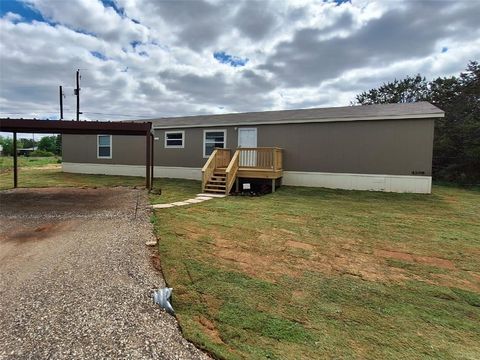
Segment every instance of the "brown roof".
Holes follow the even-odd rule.
[[[124,135],[145,135],[149,133],[152,125],[148,122],[130,122],[126,123],[120,122],[79,121],[57,120],[20,119],[0,118],[0,131],[6,132],[35,133],[39,133],[82,134],[101,134]]]
[[[179,117],[161,118],[142,120],[152,122],[154,128],[204,127],[238,125],[252,125],[286,123],[323,122],[346,121],[375,120],[396,119],[429,118],[444,117],[444,111],[427,102],[417,102],[416,103],[388,104],[336,107],[273,111],[208,115],[203,115]]]

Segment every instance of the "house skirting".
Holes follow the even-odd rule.
[[[432,180],[430,176],[413,176],[397,175],[363,174],[341,173],[309,172],[285,171],[282,182],[285,185],[299,186],[318,187],[352,190],[365,190],[390,192],[427,193],[431,193],[431,184]]]
[[[423,193],[431,193],[431,186],[432,180],[430,176],[387,175],[373,174],[332,173],[319,172],[284,171],[282,181],[283,185],[297,186],[320,187],[351,190],[364,190],[394,192]],[[93,174],[119,175],[128,176],[145,176],[145,166],[139,165],[100,164],[86,163],[73,163],[63,162],[62,167],[63,172]],[[201,180],[201,168],[185,167],[154,166],[154,177],[161,178],[179,178],[197,180]]]
[[[131,165],[109,164],[79,163],[62,162],[62,171],[70,173],[97,174],[128,176],[136,176],[145,177],[145,165]],[[174,167],[154,166],[154,177],[159,178],[179,178],[197,180],[202,180],[201,172],[201,168],[179,167]]]

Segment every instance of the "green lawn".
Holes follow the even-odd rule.
[[[223,359],[249,358],[307,359],[320,358],[412,358],[479,359],[480,352],[480,191],[435,185],[432,195],[397,194],[284,187],[274,194],[256,198],[234,197],[213,200],[193,206],[156,210],[155,223],[163,269],[169,286],[174,287],[173,304],[185,337]],[[191,181],[185,188],[185,199],[201,184]]]
[[[61,162],[61,157],[32,157],[18,156],[18,167],[41,167],[46,165],[55,164]],[[13,169],[13,157],[9,156],[0,156],[0,173],[9,171]]]
[[[61,165],[57,163],[56,158],[27,158],[21,157],[22,161],[20,161],[18,187],[97,187],[124,186],[137,187],[141,188],[145,186],[145,179],[142,177],[133,177],[63,173],[61,170]],[[172,180],[154,179],[154,193],[150,194],[152,203],[164,203],[185,200],[195,195],[201,191],[201,185],[191,181],[179,180]],[[5,171],[0,172],[0,190],[9,189],[13,187],[13,173],[5,165]],[[8,164],[8,160],[0,157],[2,164]],[[162,189],[162,195],[157,194],[159,189]],[[41,159],[41,161],[30,161],[34,159]]]

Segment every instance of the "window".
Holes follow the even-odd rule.
[[[165,134],[165,148],[184,148],[184,131],[166,131]]]
[[[226,130],[204,130],[204,157],[209,157],[215,148],[225,148],[226,144]]]
[[[101,158],[110,159],[112,158],[112,136],[110,135],[98,135],[97,140],[97,158]]]

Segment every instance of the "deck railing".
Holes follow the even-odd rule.
[[[276,179],[282,176],[283,164],[282,149],[273,147],[263,147],[261,148],[238,148],[232,157],[229,149],[216,148],[210,156],[202,169],[202,191],[205,191],[207,184],[211,182],[210,186],[214,187],[209,190],[218,192],[224,188],[227,195],[229,194],[238,176],[268,179]],[[219,182],[219,178],[212,179],[214,174],[216,170],[221,174],[225,173],[225,183]]]
[[[242,168],[268,169],[273,171],[282,170],[283,165],[282,156],[282,149],[278,148],[266,147],[262,147],[258,148],[240,148],[237,150],[239,153],[239,167]]]
[[[230,161],[230,149],[216,148],[210,156],[202,169],[202,192],[205,191],[205,186],[210,179],[213,175],[216,168],[223,168],[227,167]]]

